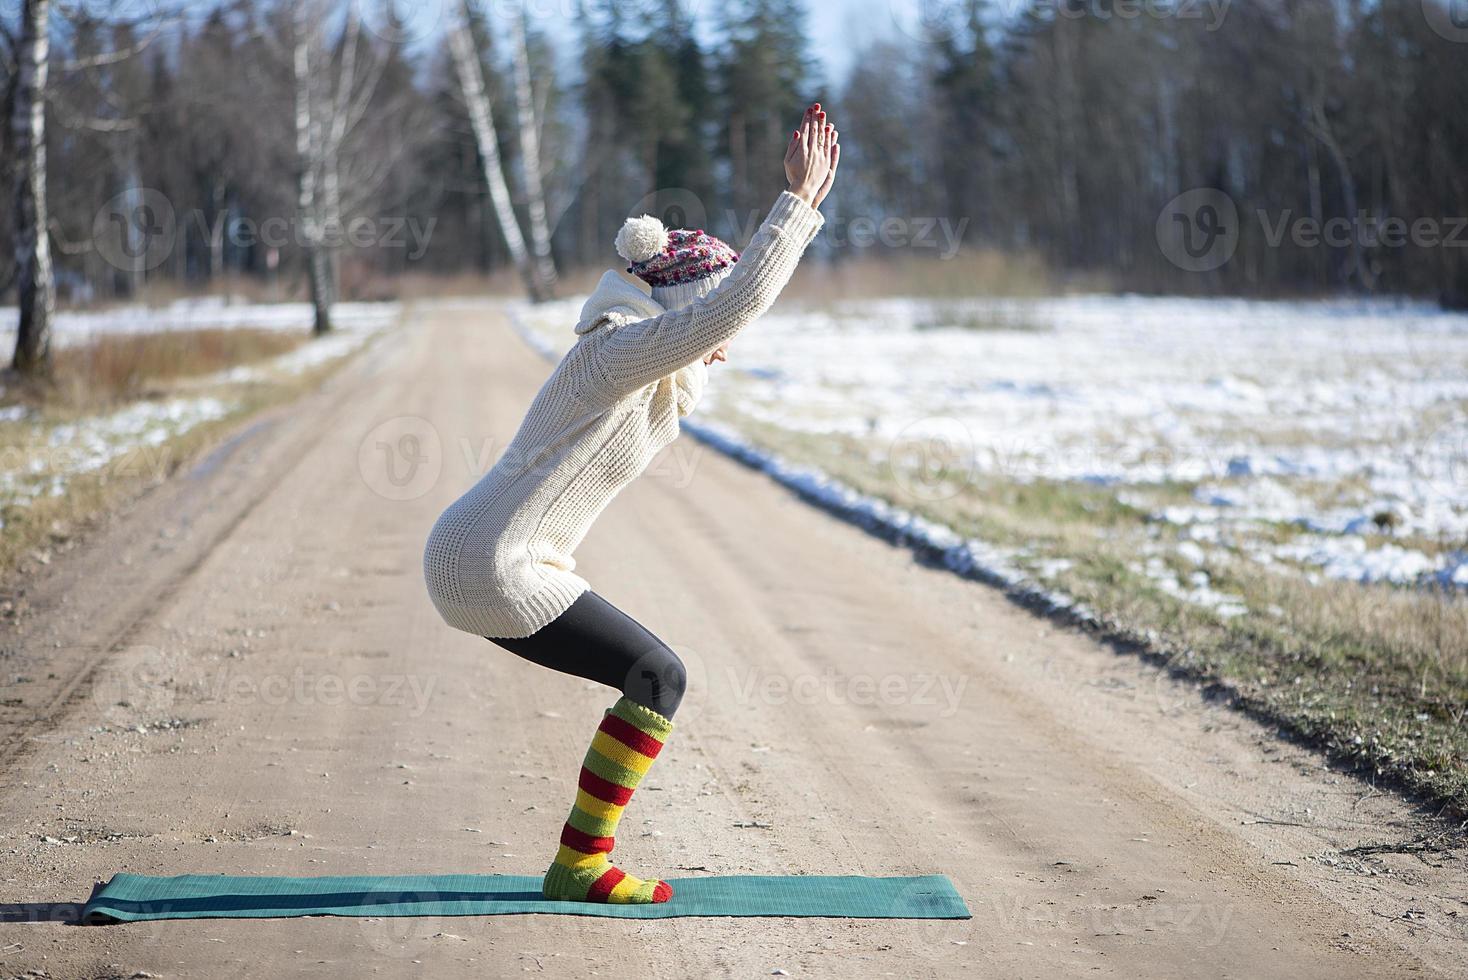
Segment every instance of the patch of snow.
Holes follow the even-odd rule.
[[[1360,536],[1330,537],[1316,535],[1307,535],[1274,548],[1272,557],[1318,567],[1326,578],[1364,583],[1387,582],[1398,584],[1412,584],[1446,569],[1445,559],[1436,559],[1421,552],[1389,543],[1373,550]]]
[[[178,300],[161,308],[133,305],[98,311],[64,311],[56,314],[52,329],[52,346],[59,348],[85,343],[101,335],[153,333],[183,330],[248,328],[287,331],[309,330],[313,321],[313,309],[310,303],[247,303],[236,298],[202,297]],[[377,329],[396,321],[403,309],[400,303],[337,303],[332,308],[333,325],[338,330]],[[0,307],[0,348],[9,349],[14,343],[17,315],[15,307]]]
[[[1206,561],[1206,555],[1202,547],[1192,540],[1186,540],[1176,546],[1174,553],[1195,565],[1203,565]]]
[[[23,506],[39,496],[60,496],[75,476],[96,472],[139,450],[143,455],[131,458],[134,466],[160,469],[168,461],[150,450],[200,424],[226,417],[236,406],[211,397],[173,399],[161,402],[138,402],[111,413],[52,426],[39,442],[24,446],[9,446],[0,452],[0,502]]]
[[[1457,552],[1443,559],[1440,569],[1432,576],[1433,582],[1442,588],[1461,589],[1468,590],[1468,552]]]
[[[1034,563],[1034,574],[1043,579],[1053,579],[1074,567],[1074,563],[1067,559],[1044,559]]]
[[[314,339],[292,351],[261,364],[239,366],[210,377],[209,382],[240,383],[257,380],[279,373],[297,375],[351,354],[396,321],[396,317],[373,317],[350,318],[337,323],[331,333]]]
[[[158,450],[166,442],[204,423],[224,418],[237,408],[237,404],[209,396],[135,402],[111,413],[55,424],[30,433],[25,443],[0,447],[0,504],[23,506],[41,496],[60,496],[75,476],[97,472],[126,459],[128,466],[162,470],[168,460]],[[176,303],[160,311],[131,308],[100,314],[62,314],[58,319],[58,339],[76,341],[99,332],[135,332],[246,326],[288,330],[309,329],[312,314],[309,304],[238,305],[222,300],[192,300]],[[401,309],[398,304],[338,304],[334,309],[334,333],[261,364],[238,367],[204,379],[204,383],[249,381],[276,372],[299,373],[351,353],[398,319]],[[22,421],[30,416],[25,405],[0,409],[0,422]]]
[[[1161,557],[1152,557],[1144,564],[1133,565],[1132,570],[1147,577],[1163,592],[1186,603],[1210,610],[1222,618],[1232,618],[1246,614],[1249,608],[1241,597],[1221,592],[1212,588],[1210,578],[1205,571],[1199,570],[1190,574],[1186,583],[1179,578]]]
[[[1367,559],[1365,537],[1383,532],[1436,540],[1468,539],[1468,315],[1421,303],[1386,301],[1295,302],[1085,296],[1037,300],[866,300],[810,310],[783,303],[734,341],[726,370],[737,374],[737,385],[710,385],[698,415],[718,422],[730,410],[793,433],[861,439],[874,465],[894,465],[936,449],[957,481],[980,476],[1084,482],[1113,489],[1119,499],[1184,530],[1181,539],[1229,547],[1282,571],[1301,563],[1330,577],[1405,583],[1440,571],[1434,560],[1404,545]],[[548,356],[570,348],[581,298],[546,304],[513,304],[512,315],[528,340]],[[1331,560],[1313,561],[1277,554],[1269,540],[1280,525],[1345,542]],[[1160,487],[1194,486],[1191,504],[1152,505]],[[1048,329],[1006,329],[1007,323]],[[974,322],[1000,329],[965,329]]]

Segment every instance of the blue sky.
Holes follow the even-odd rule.
[[[807,0],[807,34],[812,40],[811,53],[824,70],[826,82],[839,84],[846,76],[859,49],[879,37],[901,37],[917,28],[919,10],[946,7],[944,0]],[[574,27],[565,14],[575,0],[523,0],[535,25],[558,43],[566,53],[575,39]],[[417,40],[435,35],[457,0],[399,0],[397,6],[409,20],[409,31]],[[712,33],[718,20],[719,0],[681,0],[701,33]],[[522,0],[480,0],[493,17],[502,17],[519,9]],[[360,0],[364,18],[369,22],[381,19],[377,0]]]

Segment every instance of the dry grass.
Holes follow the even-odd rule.
[[[948,259],[919,253],[864,257],[832,262],[810,257],[799,266],[785,294],[797,300],[812,303],[895,296],[921,296],[938,300],[977,297],[1041,297],[1076,291],[1109,291],[1111,284],[1097,277],[1056,276],[1037,255],[967,247]],[[386,277],[363,263],[345,262],[341,271],[340,296],[345,301],[403,301],[469,297],[519,298],[526,295],[522,281],[514,268],[501,267],[488,274],[473,272],[438,274],[417,271]],[[183,299],[226,297],[250,302],[305,301],[309,298],[302,277],[283,277],[270,282],[257,277],[229,275],[194,285],[170,280],[150,281],[139,295],[81,305],[97,310],[122,304],[161,307]],[[617,258],[608,250],[606,263],[562,268],[556,294],[565,298],[589,293]]]
[[[136,294],[103,298],[79,303],[68,297],[62,297],[61,308],[94,311],[122,307],[162,308],[179,301],[206,298],[224,298],[240,302],[260,303],[298,301],[306,298],[304,282],[287,277],[272,281],[253,276],[230,274],[200,282],[161,278],[147,281]]]
[[[292,351],[308,340],[306,333],[251,329],[214,329],[149,333],[101,335],[86,343],[57,350],[53,375],[49,383],[21,385],[15,390],[33,406],[51,411],[90,411],[142,397],[175,380],[209,375],[232,367],[260,362]]]
[[[980,296],[1033,297],[1052,295],[1074,288],[1104,288],[1104,284],[1058,279],[1034,255],[1005,253],[995,250],[967,249],[950,259],[913,255],[828,262],[808,258],[799,267],[784,294],[799,301],[817,304],[853,299],[917,295],[941,300]],[[524,296],[523,284],[513,270],[502,269],[489,276],[471,273],[436,275],[413,273],[375,284],[362,298],[410,299],[470,296]],[[561,269],[557,293],[564,298],[588,293],[616,258],[608,252],[608,264]]]
[[[152,333],[102,335],[87,342],[57,349],[51,377],[43,379],[22,378],[6,372],[0,406],[24,404],[48,417],[65,417],[94,411],[153,394],[173,381],[212,374],[235,366],[254,363],[288,353],[307,341],[307,334],[265,330],[241,329],[233,330],[195,330]]]
[[[308,341],[306,333],[256,330],[203,330],[99,337],[92,343],[59,350],[53,380],[45,384],[6,379],[6,403],[26,402],[34,411],[19,422],[0,422],[0,463],[29,480],[48,480],[53,471],[65,478],[63,493],[33,495],[22,502],[0,498],[0,584],[0,619],[16,614],[16,584],[26,567],[49,562],[55,553],[71,547],[95,523],[169,475],[243,419],[267,407],[290,401],[316,386],[345,362],[344,358],[298,374],[272,374],[266,383],[211,383],[207,378],[228,368],[264,361],[288,352]],[[226,417],[201,423],[156,445],[139,445],[93,472],[71,473],[66,448],[47,448],[56,424],[107,413],[132,403],[179,394],[185,387],[189,397],[214,396],[233,407]]]
[[[826,261],[810,256],[800,265],[785,294],[809,303],[894,296],[921,296],[938,300],[974,297],[1044,297],[1070,292],[1110,292],[1113,284],[1097,276],[1057,275],[1036,254],[983,248],[963,248],[949,259],[917,252]],[[355,302],[471,297],[519,298],[526,295],[522,281],[515,269],[501,266],[488,274],[470,271],[439,274],[418,271],[385,276],[366,263],[348,260],[341,267],[340,299]],[[160,308],[185,299],[226,298],[251,303],[308,301],[307,281],[299,275],[283,275],[273,279],[231,274],[199,282],[185,282],[163,278],[147,281],[138,294],[80,303],[65,301],[66,308],[99,310],[124,305]],[[608,247],[606,263],[561,268],[557,292],[562,297],[585,295],[617,260]]]
[[[209,445],[243,416],[288,397],[284,391],[258,391],[233,414],[218,421],[201,424],[159,446],[141,447],[115,460],[99,471],[70,477],[63,494],[33,497],[24,507],[0,503],[0,519],[4,519],[4,532],[0,536],[0,622],[15,614],[15,586],[29,566],[49,564],[55,555],[72,547],[109,514],[174,473],[181,464]],[[0,449],[5,443],[5,426],[0,426]]]
[[[371,301],[394,300],[407,301],[446,298],[521,298],[526,295],[522,280],[512,268],[501,268],[488,275],[474,272],[463,272],[446,274],[410,273],[390,278],[365,276],[360,279],[343,275],[343,298],[354,301]],[[589,293],[607,267],[582,267],[560,270],[556,292],[558,296],[567,297]]]
[[[947,260],[932,256],[904,255],[887,258],[863,258],[831,263],[806,261],[800,265],[784,295],[810,304],[823,305],[847,300],[902,296],[918,296],[937,300],[976,297],[1042,297],[1064,292],[1069,284],[1058,279],[1039,258],[1031,254],[982,249],[966,249]]]

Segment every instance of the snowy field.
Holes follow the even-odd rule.
[[[75,477],[100,471],[130,457],[132,466],[161,466],[162,456],[137,460],[137,450],[145,455],[199,425],[227,417],[241,407],[235,400],[213,393],[136,402],[106,414],[63,420],[40,419],[24,405],[0,407],[0,516],[6,506],[24,506],[37,497],[62,495]],[[129,307],[104,312],[59,314],[54,327],[53,344],[59,348],[79,344],[101,335],[185,330],[250,328],[302,332],[309,330],[313,315],[309,304],[237,304],[211,299],[182,301],[160,309]],[[205,390],[300,374],[352,353],[383,329],[397,321],[402,309],[396,304],[339,304],[333,308],[334,333],[273,359],[190,380],[189,387]],[[9,351],[14,343],[15,309],[0,307],[0,346]]]
[[[1037,301],[1009,300],[946,302],[895,299],[813,310],[784,305],[734,342],[729,365],[717,365],[699,420],[733,439],[751,421],[803,436],[841,438],[864,446],[873,467],[889,467],[900,490],[898,505],[940,504],[986,481],[1074,481],[1104,488],[1149,518],[1134,567],[1172,595],[1230,617],[1246,610],[1234,597],[1212,590],[1204,565],[1224,556],[1307,578],[1468,587],[1468,319],[1431,306],[1384,302],[1280,303],[1111,297],[1076,297]],[[520,325],[557,349],[568,348],[580,303],[515,307]],[[1064,570],[1065,558],[971,543],[990,560],[1042,581]]]
[[[296,331],[308,329],[312,322],[312,307],[307,303],[276,303],[256,304],[228,297],[180,299],[163,307],[128,306],[94,312],[68,311],[58,313],[53,324],[53,345],[59,348],[81,343],[101,334],[154,333],[181,330],[218,329],[254,329]],[[393,321],[400,313],[400,305],[389,303],[340,303],[333,306],[333,323],[350,332],[375,324],[378,328]],[[17,316],[15,307],[0,307],[0,350],[13,350]]]

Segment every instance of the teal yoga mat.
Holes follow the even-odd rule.
[[[971,914],[947,877],[940,875],[879,878],[852,876],[725,876],[668,880],[676,892],[671,902],[653,905],[610,905],[547,901],[541,897],[539,877],[498,875],[370,876],[348,877],[241,877],[196,875],[158,877],[121,873],[96,888],[84,908],[83,921],[90,924],[180,918],[260,918],[323,915],[346,916],[453,916],[544,913],[648,919],[687,916],[769,916],[929,919],[968,919]]]

